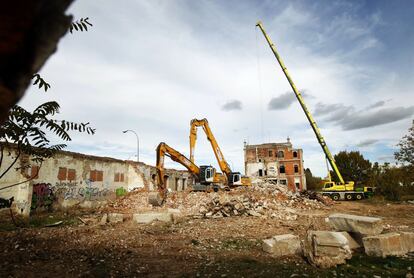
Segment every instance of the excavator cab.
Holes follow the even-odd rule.
[[[237,186],[241,185],[241,173],[239,172],[231,172],[229,176],[229,180],[228,182],[229,186]]]
[[[213,183],[216,170],[214,167],[207,165],[202,165],[204,166],[200,166],[199,182],[202,184],[208,184]]]

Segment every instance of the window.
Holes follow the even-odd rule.
[[[296,158],[298,157],[298,155],[297,151],[294,151],[293,153],[293,157]]]
[[[258,172],[260,177],[263,176],[263,170],[261,169],[260,168]]]
[[[58,180],[66,180],[67,178],[67,168],[61,167],[59,167],[58,176]]]
[[[270,158],[271,156],[272,158],[273,154],[272,150],[269,150],[268,152]]]
[[[297,173],[299,172],[299,168],[298,165],[294,165],[294,172]]]
[[[277,157],[280,158],[284,158],[284,152],[282,151],[278,151]]]
[[[296,182],[295,185],[297,190],[300,190],[300,183]]]
[[[67,175],[67,179],[70,181],[76,180],[76,170],[74,169],[68,169]]]
[[[114,176],[114,182],[124,182],[124,174],[122,173],[115,173]],[[153,179],[155,179],[155,175],[153,175]]]
[[[92,182],[97,181],[103,181],[103,171],[93,170],[91,171],[90,172],[90,179]]]
[[[267,176],[267,170],[264,170],[264,175]]]
[[[279,168],[279,173],[284,174],[285,172],[285,166],[283,165],[282,164]]]
[[[279,183],[282,185],[287,185],[287,180],[285,179],[280,179]]]
[[[30,177],[31,179],[35,179],[38,178],[39,168],[39,166],[33,165],[35,166],[31,166],[31,170]]]

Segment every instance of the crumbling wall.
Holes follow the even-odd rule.
[[[0,181],[0,197],[6,199],[14,197],[14,203],[13,207],[18,213],[28,215],[30,211],[66,208],[79,204],[85,201],[98,201],[112,199],[129,191],[141,188],[148,190],[156,190],[156,183],[154,179],[155,167],[146,164],[103,157],[99,157],[70,152],[59,152],[53,158],[47,159],[40,166],[34,163],[27,157],[21,157],[12,168]],[[171,178],[169,189],[174,190],[183,190],[187,185],[191,175],[187,172],[167,169],[166,172]],[[15,159],[16,150],[10,149],[11,156],[5,155],[2,167],[2,172]],[[15,169],[30,164],[28,168],[17,170]]]
[[[255,145],[245,145],[244,151],[245,153],[245,174],[254,178],[273,179],[278,183],[286,186],[293,191],[306,189],[306,183],[303,162],[303,150],[294,148],[289,141],[285,143],[271,143]]]

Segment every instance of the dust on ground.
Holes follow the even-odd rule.
[[[284,191],[282,187],[261,185],[254,188],[242,188],[226,192],[211,193],[199,192],[175,192],[170,194],[164,208],[152,208],[147,201],[147,192],[141,191],[133,192],[101,208],[86,210],[75,210],[34,215],[22,228],[13,228],[7,213],[1,216],[0,223],[2,250],[0,254],[0,277],[47,277],[51,276],[74,277],[146,276],[153,277],[310,277],[365,276],[404,277],[414,265],[414,257],[378,259],[356,254],[347,264],[333,269],[322,270],[311,267],[302,257],[273,258],[261,250],[261,240],[280,234],[292,233],[303,238],[307,230],[331,230],[324,218],[335,211],[360,215],[383,217],[386,231],[414,231],[414,205],[405,203],[377,203],[370,201],[338,202],[332,204],[328,201],[310,199],[306,196]],[[147,225],[132,222],[133,213],[152,210],[163,210],[167,208],[180,209],[183,215],[182,221],[175,223],[154,222]],[[102,214],[111,212],[125,213],[127,219],[123,223],[99,225]],[[43,226],[62,220],[62,225],[54,227]]]

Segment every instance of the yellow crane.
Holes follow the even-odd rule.
[[[217,141],[214,136],[209,125],[208,120],[205,118],[200,120],[196,119],[191,120],[190,125],[190,134],[189,138],[190,144],[190,159],[194,164],[194,155],[197,136],[197,128],[201,126],[203,129],[210,143],[218,163],[220,168],[226,179],[226,183],[229,187],[242,186],[250,186],[251,184],[250,178],[242,176],[240,172],[233,172],[224,157],[219,146]]]
[[[275,45],[265,31],[262,22],[258,21],[255,27],[259,27],[264,36],[287,79],[307,118],[315,134],[317,139],[325,154],[327,160],[339,180],[337,183],[332,182],[329,175],[329,180],[325,182],[323,189],[325,195],[330,196],[333,200],[346,199],[346,200],[359,199],[358,200],[371,195],[373,189],[369,187],[365,187],[360,191],[355,189],[353,181],[345,182],[326,143],[313,117],[307,107],[301,94],[295,85],[285,65],[277,51]],[[329,174],[329,168],[327,173]]]

